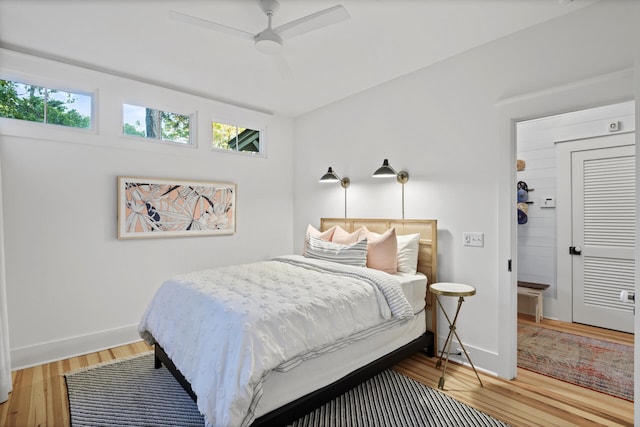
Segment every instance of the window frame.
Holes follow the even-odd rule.
[[[147,142],[171,146],[175,146],[193,148],[197,148],[197,134],[198,130],[197,123],[197,111],[193,111],[189,113],[185,113],[180,111],[168,111],[168,109],[164,109],[149,105],[146,105],[142,102],[136,102],[122,101],[120,105],[120,115],[121,121],[120,128],[121,136],[124,138],[138,141]],[[151,109],[163,113],[185,116],[189,117],[189,142],[183,142],[172,140],[162,138],[161,114],[159,115],[160,121],[160,137],[151,137],[125,133],[125,120],[124,116],[125,110],[125,105],[146,109]]]
[[[0,80],[2,80],[21,85],[38,87],[45,90],[43,97],[44,112],[43,113],[43,121],[37,121],[8,117],[0,116],[0,120],[10,120],[16,123],[28,124],[35,126],[45,126],[51,128],[93,133],[97,133],[98,129],[98,123],[97,118],[98,114],[97,107],[98,90],[74,89],[68,87],[70,86],[45,83],[39,83],[32,80],[19,77],[11,77],[6,75],[0,74]],[[48,95],[51,91],[55,91],[67,93],[73,95],[85,96],[90,98],[90,106],[89,127],[79,127],[47,122],[47,106],[49,98]]]
[[[265,126],[258,126],[246,125],[239,121],[225,120],[214,119],[212,118],[209,123],[209,127],[210,137],[208,143],[211,151],[216,152],[229,153],[254,157],[265,158],[267,157],[266,152],[266,144],[267,134]],[[236,129],[241,128],[256,131],[259,133],[259,151],[244,151],[221,148],[213,146],[214,142],[213,137],[213,123],[219,123],[228,126],[234,126]]]

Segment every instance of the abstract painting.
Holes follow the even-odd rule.
[[[235,234],[236,196],[236,187],[233,183],[189,181],[130,177],[118,177],[118,239],[162,237]]]

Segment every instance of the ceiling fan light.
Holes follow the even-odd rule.
[[[254,39],[256,48],[259,51],[266,54],[271,55],[277,54],[281,52],[283,43],[282,38],[272,30],[268,29],[256,35]]]

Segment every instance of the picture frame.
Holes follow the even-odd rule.
[[[224,235],[234,234],[236,230],[236,184],[227,182],[212,182],[171,179],[118,176],[118,216],[117,235],[118,239]]]

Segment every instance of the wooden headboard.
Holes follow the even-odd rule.
[[[364,226],[369,230],[376,233],[381,233],[395,226],[396,235],[416,234],[419,233],[420,237],[418,261],[418,265],[417,270],[427,276],[429,285],[437,282],[437,220],[416,220],[382,219],[332,218],[321,218],[320,227],[320,231],[324,231],[336,225],[341,227],[348,232],[352,232]],[[437,319],[434,295],[427,291],[426,299],[427,309],[429,312],[427,318],[427,328],[435,333],[436,331],[436,319]]]

